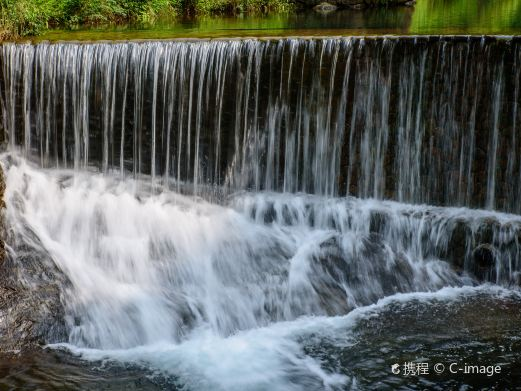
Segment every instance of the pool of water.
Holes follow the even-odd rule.
[[[54,29],[36,39],[55,41],[64,40],[116,40],[141,39],[205,38],[297,36],[379,35],[387,34],[394,35],[516,35],[521,34],[521,0],[418,0],[414,7],[397,7],[363,10],[341,10],[327,14],[323,14],[312,11],[272,15],[232,17],[209,17],[186,20],[163,20],[151,25],[108,26],[95,28],[83,28],[71,30]]]
[[[521,302],[518,294],[493,287],[483,288],[444,289],[435,293],[400,294],[383,300],[376,305],[360,308],[346,316],[326,319],[312,318],[289,322],[285,327],[292,331],[281,340],[292,339],[302,348],[301,353],[321,363],[324,371],[338,373],[340,384],[331,384],[331,390],[367,389],[392,390],[430,389],[515,389],[521,376],[521,341],[518,335],[518,326],[521,319]],[[196,389],[205,388],[202,382],[195,381],[189,386],[175,374],[201,370],[196,368],[200,363],[190,361],[190,355],[186,355],[188,348],[181,344],[178,349],[159,349],[165,357],[157,360],[159,371],[150,369],[145,349],[106,352],[74,349],[48,348],[36,353],[0,356],[0,389],[28,388],[62,390],[156,390]],[[279,339],[282,327],[271,326],[220,340],[216,346],[213,339],[198,341],[204,345],[191,346],[203,351],[218,346],[235,351],[241,341],[240,351],[249,351],[255,345],[250,342],[258,339],[263,349],[273,349],[271,338]],[[426,370],[421,373],[405,373],[405,366],[410,363],[424,363]],[[208,371],[208,384],[219,384],[226,373]],[[180,367],[172,366],[166,357],[182,355],[186,361]],[[300,375],[299,384],[306,384],[307,389],[321,389],[311,378],[307,380]],[[477,367],[491,368],[499,366],[499,373],[475,373]],[[232,358],[222,351],[214,353],[226,361]],[[260,350],[255,352],[261,360],[266,352]],[[242,366],[238,363],[234,363],[234,370]],[[270,374],[258,373],[259,378]],[[394,374],[392,367],[398,364]]]

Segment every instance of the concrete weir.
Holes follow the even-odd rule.
[[[9,135],[9,143],[38,158],[42,167],[84,167],[95,165],[103,171],[118,170],[124,175],[150,175],[155,182],[191,184],[193,193],[202,194],[209,185],[223,186],[230,191],[242,190],[300,192],[334,196],[345,195],[444,206],[463,206],[521,213],[521,139],[520,118],[521,42],[517,37],[425,37],[209,40],[109,43],[4,44],[0,48],[0,113],[2,129]]]

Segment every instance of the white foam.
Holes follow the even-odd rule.
[[[190,389],[213,390],[301,390],[344,388],[357,382],[334,370],[326,370],[320,360],[305,354],[302,342],[319,343],[325,339],[335,345],[348,348],[351,342],[349,330],[363,317],[378,315],[380,309],[393,303],[407,303],[413,300],[451,300],[482,293],[496,295],[509,293],[496,287],[461,287],[467,280],[457,275],[446,262],[436,259],[422,259],[420,251],[412,245],[408,254],[397,254],[391,243],[368,239],[361,217],[356,225],[343,224],[354,212],[338,206],[339,200],[324,201],[337,223],[330,227],[325,214],[313,223],[304,221],[305,203],[297,196],[291,206],[296,208],[294,225],[276,219],[267,223],[232,201],[231,207],[215,205],[168,192],[156,194],[143,188],[143,183],[83,172],[45,171],[34,168],[16,156],[2,156],[7,182],[6,200],[9,224],[21,236],[35,234],[71,282],[64,292],[70,338],[54,348],[66,348],[88,360],[108,359],[140,364],[172,375]],[[278,215],[286,213],[285,205],[279,205]],[[408,293],[385,296],[399,291]],[[241,199],[248,202],[248,194]]]
[[[477,287],[447,287],[435,292],[419,292],[395,295],[387,297],[372,305],[358,308],[344,316],[330,317],[303,317],[294,321],[276,323],[266,327],[244,331],[228,337],[217,336],[208,328],[196,329],[185,342],[178,344],[157,344],[122,350],[102,350],[81,348],[68,344],[51,345],[55,348],[65,348],[87,360],[112,360],[151,367],[164,373],[176,376],[182,385],[186,385],[189,389],[216,390],[291,390],[334,389],[355,383],[356,379],[339,374],[329,373],[323,369],[319,360],[305,355],[302,349],[302,340],[309,344],[325,341],[346,349],[353,343],[351,329],[356,326],[361,319],[377,316],[390,305],[410,305],[417,301],[427,303],[438,302],[451,303],[482,295],[486,295],[500,299],[513,296],[521,299],[520,293],[491,285]]]

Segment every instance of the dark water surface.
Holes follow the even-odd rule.
[[[0,390],[32,389],[47,390],[146,390],[174,389],[173,382],[138,367],[99,362],[87,364],[83,361],[63,351],[46,349],[40,351],[28,353],[17,353],[0,355]]]
[[[73,30],[51,30],[37,40],[113,40],[146,39],[197,38],[296,36],[376,35],[388,34],[397,35],[477,35],[488,34],[511,35],[521,34],[521,0],[418,0],[414,7],[397,7],[363,10],[341,10],[327,14],[320,14],[314,11],[261,16],[223,17],[210,17],[191,20],[169,21],[161,21],[153,25],[92,28]]]
[[[417,389],[456,390],[493,390],[518,389],[521,376],[521,340],[518,329],[521,319],[521,297],[491,288],[480,293],[464,295],[455,301],[451,291],[420,295],[399,295],[376,307],[356,310],[351,320],[334,332],[343,334],[344,344],[331,340],[320,333],[308,335],[299,341],[306,355],[321,361],[325,370],[337,371],[350,379],[342,386],[331,389],[404,390]],[[140,366],[138,360],[131,365],[108,360],[86,362],[62,350],[46,349],[38,352],[0,356],[0,389],[91,390],[169,390],[184,389],[175,377],[152,371]],[[465,374],[465,365],[500,366],[500,374]],[[406,363],[427,363],[428,374],[404,374],[403,368]],[[400,374],[393,374],[390,367],[396,363],[400,365]],[[442,364],[444,369],[440,374],[433,369],[436,364]]]

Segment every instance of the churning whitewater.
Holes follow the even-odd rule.
[[[517,237],[521,224],[518,216],[458,208],[435,208],[369,200],[324,198],[320,196],[265,193],[237,193],[220,205],[151,186],[150,182],[85,171],[39,169],[14,152],[1,157],[7,181],[8,222],[21,241],[37,239],[68,279],[63,289],[69,340],[52,346],[68,348],[88,359],[110,359],[144,365],[175,377],[177,384],[192,389],[265,390],[357,388],[357,379],[309,352],[305,344],[326,342],[339,349],[354,345],[350,331],[361,317],[372,316],[393,301],[428,300],[455,300],[480,294],[511,295],[508,291],[486,286],[471,288],[478,283],[477,277],[508,285],[519,278]],[[493,231],[496,265],[480,275],[474,251],[484,231]],[[455,231],[468,233],[462,240],[462,272],[457,272],[447,252]]]

